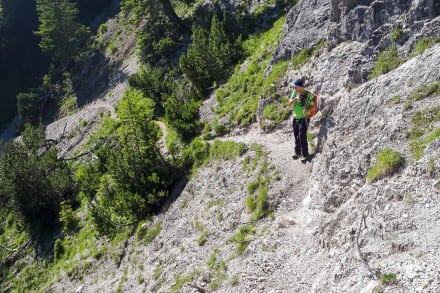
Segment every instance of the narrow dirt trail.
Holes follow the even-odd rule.
[[[248,284],[257,284],[261,281],[261,290],[254,288],[254,292],[307,292],[311,285],[302,275],[312,274],[314,268],[322,264],[311,261],[313,253],[312,246],[315,232],[318,224],[319,214],[309,209],[302,203],[308,192],[313,162],[302,163],[292,158],[294,150],[294,139],[289,122],[281,128],[270,133],[260,133],[255,126],[244,135],[231,136],[220,139],[248,144],[257,143],[269,152],[268,157],[279,173],[281,180],[271,180],[271,189],[269,193],[278,198],[278,205],[274,213],[274,220],[263,223],[270,233],[250,244],[249,250],[253,257],[245,258],[241,265],[243,279]],[[299,263],[308,267],[298,267]]]
[[[281,214],[291,211],[300,205],[307,193],[312,165],[312,162],[302,163],[298,160],[294,160],[292,156],[294,152],[294,141],[293,134],[288,124],[282,128],[270,133],[260,133],[256,126],[252,127],[246,134],[242,135],[232,136],[220,138],[222,140],[239,142],[249,145],[254,143],[260,145],[269,152],[268,157],[270,161],[278,171],[281,178],[280,182],[276,182],[275,180],[271,180],[273,187],[273,192],[278,192],[282,194],[283,199],[277,211]]]

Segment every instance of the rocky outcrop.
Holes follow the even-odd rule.
[[[438,264],[440,260],[432,248],[436,241],[432,238],[437,228],[433,228],[433,223],[439,223],[439,190],[435,187],[438,179],[440,152],[438,146],[440,138],[429,144],[420,160],[415,160],[410,151],[410,141],[405,133],[412,127],[412,118],[415,112],[440,106],[440,101],[438,92],[414,103],[410,110],[403,105],[410,102],[411,94],[424,86],[428,86],[440,80],[440,44],[428,50],[424,55],[410,60],[392,72],[362,85],[350,92],[349,98],[341,99],[331,115],[334,126],[329,132],[326,142],[314,165],[309,193],[309,197],[305,202],[310,208],[324,211],[329,214],[328,220],[322,223],[319,234],[322,249],[332,254],[343,255],[342,266],[329,266],[327,278],[323,278],[317,283],[318,288],[340,287],[343,278],[353,278],[359,262],[360,255],[346,254],[348,248],[358,245],[355,241],[356,236],[362,239],[361,249],[373,269],[380,269],[382,273],[395,273],[399,275],[399,285],[409,291],[415,291],[420,285],[427,292],[434,291],[440,287],[440,281],[437,277],[440,268]],[[387,147],[391,148],[405,155],[406,165],[398,175],[375,184],[366,184],[366,175],[378,152]],[[440,123],[434,122],[431,129],[440,128]],[[399,103],[394,104],[390,101],[400,96]],[[424,277],[416,280],[414,276],[422,273]],[[425,256],[421,259],[415,257],[418,252]],[[419,267],[424,267],[419,273],[412,271]],[[334,274],[337,278],[338,283],[329,276]],[[364,216],[365,225],[358,224]]]
[[[359,68],[352,81],[357,83],[367,81],[367,75],[362,73],[371,70],[371,64],[378,52],[383,50],[395,43],[399,45],[400,55],[408,55],[414,45],[421,37],[432,36],[439,36],[440,8],[440,2],[433,0],[413,1],[409,0],[377,1],[379,0],[353,1],[322,0],[320,1],[300,1],[287,15],[284,35],[274,54],[273,63],[281,59],[288,59],[293,57],[304,48],[312,48],[321,41],[326,41],[329,49],[335,48],[338,44],[348,41],[355,41],[365,44],[362,55],[366,58],[366,62],[357,66]]]

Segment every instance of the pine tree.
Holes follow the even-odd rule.
[[[44,52],[50,55],[53,61],[57,64],[66,65],[77,55],[81,45],[82,45],[89,34],[89,29],[83,25],[76,21],[78,11],[74,3],[72,3],[67,0],[36,0],[36,6],[40,24],[36,34],[41,37],[40,46]]]
[[[56,150],[52,148],[48,149],[45,146],[44,135],[42,129],[26,128],[20,141],[12,141],[6,144],[2,151],[0,159],[0,198],[8,197],[11,202],[10,206],[20,215],[31,230],[32,234],[36,237],[41,230],[46,230],[58,226],[58,217],[62,200],[72,200],[75,193],[75,187],[71,176],[70,169],[66,162],[58,159]]]
[[[126,224],[144,218],[153,211],[157,209],[168,194],[168,190],[173,180],[173,173],[171,167],[161,155],[156,143],[160,135],[159,128],[153,120],[154,115],[154,102],[144,97],[140,91],[129,88],[124,94],[123,98],[117,107],[118,120],[106,135],[106,143],[98,150],[97,154],[105,169],[99,183],[92,210],[92,215],[99,230],[104,233],[112,233],[116,228],[118,223]]]
[[[181,56],[179,63],[181,69],[191,83],[200,91],[202,95],[206,94],[213,81],[212,75],[214,70],[218,70],[213,66],[214,60],[209,49],[209,31],[195,24],[192,31],[192,42],[188,49],[187,53]]]

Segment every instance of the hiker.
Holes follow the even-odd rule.
[[[314,94],[308,91],[304,87],[304,81],[300,79],[293,80],[294,89],[291,95],[288,105],[293,107],[293,130],[295,142],[295,153],[292,157],[295,159],[301,158],[301,162],[306,162],[309,158],[307,135],[309,120],[307,117],[309,116],[309,111],[313,108],[314,102]]]

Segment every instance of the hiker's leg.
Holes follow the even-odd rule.
[[[303,156],[308,156],[309,154],[308,150],[307,131],[308,127],[306,119],[301,119],[298,124],[299,124],[299,139],[301,148],[301,152]]]
[[[295,155],[301,155],[301,147],[299,135],[299,128],[300,124],[298,120],[293,119],[293,124],[292,122],[293,128],[294,137],[295,145]]]

